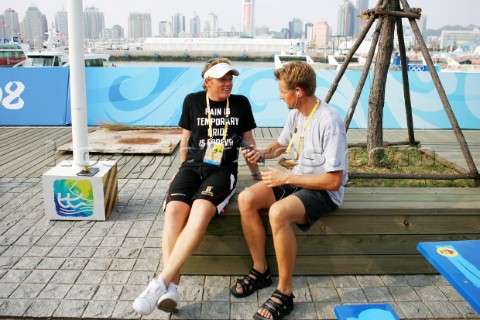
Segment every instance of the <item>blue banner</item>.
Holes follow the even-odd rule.
[[[51,125],[62,126],[66,124],[66,107],[68,84],[69,68],[2,68],[0,74],[0,125],[10,125],[49,126]]]
[[[98,125],[102,122],[141,126],[176,126],[179,120],[184,98],[189,93],[202,90],[201,67],[120,67],[118,68],[86,68],[87,111],[88,125]],[[2,68],[0,75],[0,125],[62,125],[71,124],[68,85],[68,68]],[[234,78],[233,94],[243,94],[249,98],[258,127],[282,127],[289,112],[278,91],[278,84],[273,75],[273,69],[257,68],[239,68],[240,75]],[[461,129],[480,129],[480,92],[477,87],[480,82],[480,73],[462,73],[440,72],[439,76],[443,87]],[[429,72],[408,72],[414,125],[415,129],[450,129],[451,125]],[[383,128],[388,129],[406,129],[406,116],[401,71],[393,71],[388,74],[383,120]],[[330,103],[345,117],[349,109],[361,75],[360,71],[347,71],[342,78]],[[368,101],[371,89],[372,75],[370,72],[351,121],[350,128],[368,128]],[[324,99],[336,75],[336,71],[317,70],[317,97]]]
[[[160,68],[87,68],[88,125],[97,125],[101,122],[146,126],[176,126],[180,117],[182,103],[185,96],[191,92],[202,90],[201,68],[189,68],[164,67]],[[273,76],[273,69],[247,68],[239,68],[240,75],[234,78],[233,93],[247,96],[251,102],[257,125],[261,127],[282,127],[288,113],[285,103],[279,98],[278,85]],[[442,84],[461,128],[468,129],[480,129],[480,96],[473,84],[480,83],[480,73],[439,73]],[[451,126],[429,72],[409,72],[410,88],[414,126],[418,129],[447,129]],[[393,129],[406,128],[406,116],[401,72],[389,72],[384,110],[384,128]],[[361,75],[360,71],[346,71],[330,103],[345,117],[351,104],[352,99]],[[370,74],[364,87],[349,128],[368,128],[368,98],[371,90],[372,74]],[[336,71],[317,70],[317,96],[321,98],[325,97],[336,75]]]

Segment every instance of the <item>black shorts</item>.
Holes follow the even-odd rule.
[[[218,214],[222,212],[235,192],[237,177],[228,170],[211,165],[206,164],[198,166],[182,166],[175,176],[169,187],[165,204],[171,201],[183,201],[191,206],[194,200],[199,199],[208,200],[216,206]]]
[[[294,185],[287,184],[278,187],[274,187],[273,190],[276,201],[280,200],[290,195],[295,195],[300,199],[304,206],[306,214],[307,222],[306,224],[296,224],[303,231],[308,231],[313,224],[323,215],[334,211],[338,207],[331,199],[327,191],[321,190],[316,190],[304,189]]]

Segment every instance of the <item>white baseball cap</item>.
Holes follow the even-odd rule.
[[[221,78],[226,74],[229,72],[233,72],[233,75],[238,76],[239,74],[240,73],[229,64],[227,63],[219,63],[217,64],[216,64],[205,72],[203,78],[206,79],[209,77],[212,78]]]

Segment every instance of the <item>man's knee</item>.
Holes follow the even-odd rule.
[[[288,218],[288,214],[285,209],[281,202],[276,202],[270,207],[269,212],[269,221],[272,228],[278,227],[287,224],[291,224],[291,222]]]
[[[249,209],[253,207],[255,202],[255,194],[248,188],[239,193],[238,198],[238,203],[240,210],[245,209]]]

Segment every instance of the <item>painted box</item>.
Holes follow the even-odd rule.
[[[44,202],[47,220],[94,220],[103,221],[107,219],[113,208],[118,202],[118,182],[116,161],[100,161],[91,164],[100,170],[93,176],[78,176],[77,173],[82,169],[68,161],[64,161],[43,174],[42,181],[43,179]]]

